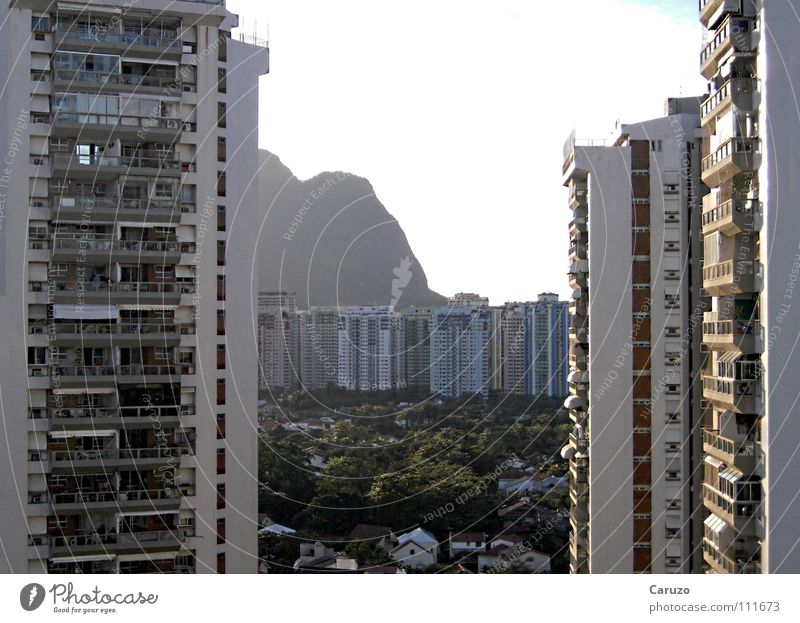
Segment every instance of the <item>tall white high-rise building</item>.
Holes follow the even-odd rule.
[[[2,392],[2,496],[0,572],[255,572],[257,568],[256,515],[256,398],[255,293],[251,291],[252,253],[260,223],[257,171],[258,80],[270,67],[266,43],[230,38],[239,18],[227,11],[223,1],[175,2],[102,0],[80,3],[15,0],[0,7],[1,143],[10,147],[0,179],[0,313],[7,329],[0,361]]]
[[[713,300],[703,324],[703,342],[710,352],[703,380],[704,396],[708,404],[702,441],[704,453],[702,495],[706,513],[701,540],[707,571],[715,573],[800,573],[800,549],[797,545],[800,506],[797,502],[797,484],[800,471],[800,419],[796,373],[800,360],[796,344],[800,326],[796,287],[800,270],[800,250],[798,246],[800,181],[797,171],[800,119],[797,113],[797,84],[800,79],[800,44],[797,25],[798,1],[700,0],[700,15],[705,37],[700,59],[700,72],[710,83],[709,97],[702,103],[702,180],[710,189],[702,204],[703,286]]]
[[[616,141],[607,145],[576,141],[573,134],[565,147],[564,184],[569,188],[570,284],[574,289],[570,306],[570,395],[565,402],[574,426],[562,455],[570,461],[571,572],[576,573],[663,573],[696,571],[701,567],[697,536],[702,526],[699,509],[700,451],[698,431],[702,417],[698,377],[701,364],[700,328],[707,299],[700,298],[699,225],[700,119],[698,98],[668,99],[666,117],[621,126]]]

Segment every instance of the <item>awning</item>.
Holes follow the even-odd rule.
[[[77,388],[56,388],[52,390],[55,395],[71,395],[94,394],[111,394],[116,393],[116,388],[87,387],[81,387]]]
[[[80,13],[82,14],[87,12],[91,14],[97,13],[104,14],[118,14],[122,13],[122,9],[118,7],[89,6],[85,3],[81,4],[73,3],[67,3],[59,2],[56,7],[60,11],[64,11]]]
[[[52,556],[51,559],[54,562],[75,562],[98,561],[103,561],[114,560],[115,556],[112,554],[96,554],[94,555],[72,556],[61,556],[63,557]]]
[[[713,467],[718,468],[724,465],[725,464],[721,461],[709,455],[706,455],[704,459],[705,462]]]
[[[73,431],[51,431],[48,435],[54,439],[62,439],[89,436],[94,437],[107,437],[114,436],[118,431],[113,430],[87,429],[89,430]]]
[[[704,521],[704,525],[708,528],[708,530],[716,534],[721,534],[729,526],[724,520],[717,516],[711,513]]]
[[[162,311],[175,310],[179,307],[176,305],[119,305],[119,309],[122,311],[134,310],[143,311]]]
[[[731,466],[719,472],[719,478],[722,479],[729,481],[727,482],[735,483],[742,478],[743,478],[744,474],[737,468]]]
[[[572,444],[566,444],[561,450],[561,455],[563,459],[569,460],[575,457],[576,449]]]
[[[55,304],[53,314],[55,319],[84,320],[118,320],[120,317],[119,310],[117,305],[75,305]]]
[[[727,351],[717,357],[717,363],[732,363],[736,361],[742,357],[742,353],[738,351]]]
[[[579,300],[581,297],[581,289],[579,288],[574,288],[571,294],[571,298],[575,300]]]
[[[585,371],[578,370],[574,370],[569,373],[568,378],[568,383],[580,384],[588,382],[588,373]]]
[[[582,410],[584,407],[584,402],[581,398],[576,395],[569,395],[564,402],[564,407],[569,410]]]
[[[118,221],[114,224],[122,227],[126,227],[144,229],[148,228],[165,227],[174,227],[174,224],[166,223],[140,222],[132,222]]]

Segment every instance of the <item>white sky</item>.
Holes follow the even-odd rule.
[[[260,145],[274,152],[302,179],[327,170],[344,170],[369,178],[382,202],[401,224],[434,289],[445,295],[464,290],[489,296],[493,305],[509,300],[529,300],[545,289],[568,295],[567,268],[569,210],[561,183],[562,145],[573,126],[583,138],[609,137],[617,119],[627,123],[662,116],[665,97],[703,93],[705,88],[698,73],[701,36],[696,0],[564,0],[552,2],[525,0],[406,0],[402,2],[368,0],[228,0],[228,9],[240,14],[243,30],[270,36],[271,74],[262,81]]]

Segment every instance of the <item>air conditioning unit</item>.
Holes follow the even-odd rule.
[[[178,127],[178,121],[174,119],[170,119],[166,120],[166,128],[173,129],[177,129]]]

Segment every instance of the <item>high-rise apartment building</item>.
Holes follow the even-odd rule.
[[[403,345],[402,360],[404,369],[403,374],[407,387],[424,391],[430,391],[430,342],[432,318],[432,309],[428,307],[412,307],[402,310],[403,332]]]
[[[465,394],[488,397],[489,387],[489,348],[491,324],[491,316],[487,304],[478,306],[458,307],[441,307],[434,310],[431,338],[430,371],[431,392],[450,398],[457,398]]]
[[[11,147],[0,180],[3,224],[0,228],[0,312],[8,329],[0,361],[3,418],[2,549],[0,572],[256,572],[256,515],[256,352],[254,335],[255,293],[250,290],[253,250],[259,225],[257,166],[258,79],[270,66],[266,44],[231,39],[237,20],[221,1],[56,3],[33,0],[15,0],[0,7],[0,73],[3,85],[0,142]]]
[[[501,332],[502,390],[519,395],[546,395],[552,397],[564,397],[567,393],[568,357],[569,344],[568,339],[568,304],[558,300],[557,295],[550,293],[539,294],[538,301],[525,303],[507,303],[501,312]]]
[[[574,289],[570,306],[570,395],[564,403],[575,426],[561,454],[570,461],[571,571],[575,573],[690,572],[699,568],[698,534],[702,525],[699,509],[700,447],[696,432],[701,421],[699,383],[693,383],[702,364],[700,349],[700,328],[705,299],[700,298],[699,227],[700,116],[698,98],[668,100],[667,117],[621,126],[616,142],[609,145],[576,142],[573,135],[565,147],[564,180],[573,217],[570,226],[570,284]]]
[[[299,387],[302,374],[300,356],[300,317],[297,312],[295,294],[284,291],[263,291],[258,293],[258,343],[260,384],[262,388],[281,390],[291,390]]]
[[[368,391],[402,389],[406,386],[402,361],[403,353],[403,323],[401,314],[395,311],[389,306],[341,307],[339,318],[338,345],[338,385],[349,390]]]
[[[704,470],[702,497],[707,512],[701,544],[708,571],[715,573],[800,572],[800,548],[796,547],[800,510],[797,500],[797,479],[800,472],[797,370],[799,360],[796,345],[800,324],[795,288],[800,272],[800,252],[798,248],[800,180],[796,170],[800,125],[796,109],[796,84],[800,74],[797,29],[797,1],[700,0],[699,7],[706,42],[700,56],[700,72],[710,83],[710,96],[702,103],[702,180],[710,189],[702,205],[703,286],[714,301],[703,322],[703,342],[710,352],[702,386],[708,406],[703,434]]]
[[[300,313],[300,350],[302,387],[308,390],[321,389],[338,384],[339,318],[339,308],[333,307],[315,307],[307,312]]]

